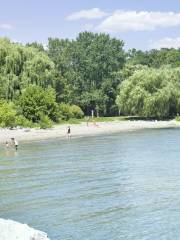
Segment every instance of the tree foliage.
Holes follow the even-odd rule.
[[[179,114],[179,85],[180,49],[153,49],[149,51],[144,51],[132,49],[127,52],[123,50],[124,43],[120,40],[103,33],[82,32],[73,40],[53,38],[49,38],[47,47],[44,48],[42,44],[35,42],[24,45],[12,42],[6,38],[0,38],[0,100],[11,116],[15,116],[15,124],[30,126],[35,122],[42,122],[42,126],[50,126],[52,121],[58,121],[58,119],[80,118],[86,115],[90,115],[92,110],[98,115],[109,116],[113,116],[118,114],[120,109],[122,114],[127,114],[161,118],[164,117],[170,117]],[[6,121],[1,119],[1,125],[9,125],[11,121]],[[17,114],[13,115],[16,111],[17,108]]]
[[[180,68],[168,68],[152,69],[148,68],[134,72],[134,74],[125,80],[121,85],[120,92],[117,98],[117,103],[119,107],[124,114],[138,115],[140,116],[161,118],[165,117],[175,116],[180,110]]]
[[[97,110],[104,114],[114,114],[112,105],[115,105],[116,89],[120,82],[118,78],[115,78],[115,73],[124,67],[125,55],[123,49],[123,42],[114,38],[110,38],[110,36],[105,34],[96,34],[89,32],[83,32],[85,33],[80,33],[76,40],[71,41],[67,40],[49,39],[48,52],[51,59],[55,62],[56,68],[63,76],[66,80],[68,90],[69,94],[69,98],[67,98],[67,102],[78,105],[88,114],[90,114],[91,109]]]
[[[79,119],[83,118],[84,114],[80,107],[75,105],[65,104],[66,103],[62,103],[59,105],[59,109],[61,117],[64,120],[69,120],[71,118],[75,118]]]
[[[15,124],[16,115],[16,111],[14,110],[13,105],[12,103],[9,103],[3,100],[0,100],[0,126],[3,127],[13,127]]]
[[[58,106],[55,100],[55,92],[51,87],[46,90],[39,86],[35,86],[31,85],[25,89],[22,93],[17,102],[18,107],[19,105],[19,110],[22,115],[29,120],[33,122],[39,122],[44,116],[48,116],[51,120],[56,121],[58,118]]]
[[[159,68],[164,65],[169,65],[172,67],[179,67],[180,65],[180,49],[176,49],[170,48],[172,49],[163,48],[159,50],[155,49],[151,49],[153,50],[142,52],[144,51],[133,49],[129,50],[128,55],[127,53],[128,58],[128,62],[134,65],[140,64],[141,65],[145,65],[149,67],[158,68]]]
[[[25,47],[19,44],[12,43],[7,39],[0,39],[0,82],[1,86],[0,91],[0,98],[3,98],[7,100],[13,100],[21,95],[22,90],[31,84],[35,84],[44,88],[46,88],[49,86],[53,86],[54,82],[54,75],[55,73],[54,64],[48,57],[46,53],[41,52],[37,49],[33,47]]]

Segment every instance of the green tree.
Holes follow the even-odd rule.
[[[46,53],[41,51],[37,48],[33,47],[26,47],[16,43],[11,43],[10,40],[2,38],[0,41],[0,82],[1,86],[0,91],[0,98],[3,98],[7,100],[13,100],[17,98],[21,94],[22,90],[30,84],[34,84],[44,87],[42,88],[46,88],[49,86],[55,87],[55,68],[54,63],[50,59]]]
[[[31,42],[33,43],[27,43],[26,46],[29,47],[37,49],[42,52],[46,51],[45,50],[44,47],[41,43],[35,42]]]
[[[148,68],[138,71],[134,72],[134,74],[121,83],[120,92],[117,98],[117,103],[122,113],[127,114],[143,116],[147,117],[151,117],[162,118],[175,116],[180,110],[179,100],[180,98],[180,68],[171,68],[166,67],[159,69],[154,69]]]
[[[133,65],[144,65],[155,68],[159,68],[163,66],[164,65],[169,65],[172,67],[176,67],[180,66],[180,49],[176,49],[170,48],[172,49],[163,48],[159,50],[155,49],[151,49],[153,50],[142,52],[144,51],[133,49],[129,50],[127,54],[127,62],[132,64]]]
[[[9,103],[3,100],[0,100],[0,126],[3,127],[13,127],[15,124],[16,115],[16,111],[15,111],[12,103]]]
[[[69,98],[64,102],[68,101],[69,103],[79,105],[84,110],[86,114],[89,114],[92,108],[102,113],[109,114],[112,110],[110,102],[115,106],[116,89],[119,84],[119,78],[114,79],[115,73],[123,68],[125,60],[125,54],[123,50],[124,43],[120,40],[115,39],[105,34],[95,34],[91,32],[84,32],[79,34],[76,40],[72,41],[53,39],[49,39],[48,52],[49,56],[55,63],[56,68],[63,76],[67,83],[66,85],[69,93]]]
[[[25,89],[22,93],[17,102],[18,107],[19,105],[19,110],[22,115],[29,120],[33,122],[38,122],[41,120],[42,116],[48,116],[51,120],[56,121],[58,120],[59,115],[58,110],[58,106],[55,100],[56,96],[55,97],[55,92],[51,87],[46,90],[39,86],[30,85],[30,86]]]

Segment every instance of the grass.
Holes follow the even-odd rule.
[[[120,117],[97,117],[99,118],[95,117],[94,119],[91,118],[89,122],[94,122],[92,121],[99,122],[107,122],[118,121],[122,121],[126,120],[126,117],[122,116],[118,116]],[[87,121],[86,119],[85,121]]]
[[[110,122],[119,121],[136,120],[153,120],[156,118],[148,118],[136,116],[116,116],[114,117],[98,117],[90,118],[88,122],[90,123],[95,122]],[[67,120],[60,120],[60,123],[55,123],[55,125],[64,124],[77,124],[86,123],[87,121],[87,117],[80,119],[72,118],[66,121]],[[36,123],[35,125],[35,123],[31,125],[33,126],[25,126],[28,127],[35,128],[39,128],[40,126],[40,125]],[[175,119],[175,120],[180,121],[180,116],[177,116]]]
[[[90,123],[93,122],[110,122],[119,121],[136,120],[153,120],[150,118],[145,118],[137,116],[116,116],[112,117],[96,117],[92,118],[90,117],[88,122]],[[87,117],[86,117],[82,119],[78,119],[72,118],[66,121],[61,119],[60,124],[80,124],[84,122],[87,122]]]
[[[126,120],[129,118],[127,117],[121,116],[119,117],[98,117],[90,118],[88,122],[90,123],[91,122],[105,122],[120,121]],[[82,119],[78,119],[72,118],[66,121],[67,120],[62,120],[61,119],[60,124],[80,124],[84,122],[87,122],[87,118],[86,117]]]
[[[117,116],[113,117],[97,117],[91,118],[91,116],[88,122],[90,123],[95,122],[107,122],[122,121],[133,120],[131,121],[136,120],[134,121],[139,120],[156,120],[156,118],[151,118],[135,116]],[[86,123],[87,121],[87,117],[86,117],[82,119],[78,119],[72,118],[66,121],[61,119],[60,124],[80,124],[84,122]],[[179,121],[180,121],[180,116],[176,117],[176,120]]]
[[[68,120],[62,120],[61,119],[60,124],[81,124],[83,121],[83,119],[80,119],[72,118]]]
[[[178,116],[174,119],[177,121],[180,121],[180,116]]]

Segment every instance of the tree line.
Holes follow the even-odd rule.
[[[41,124],[42,127],[57,122],[71,118],[81,118],[85,115],[90,115],[93,109],[97,115],[106,116],[115,116],[120,113],[126,115],[137,115],[141,117],[168,118],[176,116],[180,111],[180,49],[167,49],[144,51],[133,49],[126,51],[124,49],[124,41],[115,38],[111,38],[108,34],[100,34],[89,32],[83,32],[74,40],[53,38],[49,38],[47,48],[44,49],[43,45],[36,42],[24,45],[15,43],[5,38],[0,38],[0,125],[3,126],[16,124],[21,125],[26,125]]]

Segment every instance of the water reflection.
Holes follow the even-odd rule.
[[[6,157],[14,157],[18,156],[18,151],[14,148],[15,147],[8,144],[7,147],[4,143],[3,145],[0,145],[0,156],[1,158]]]

